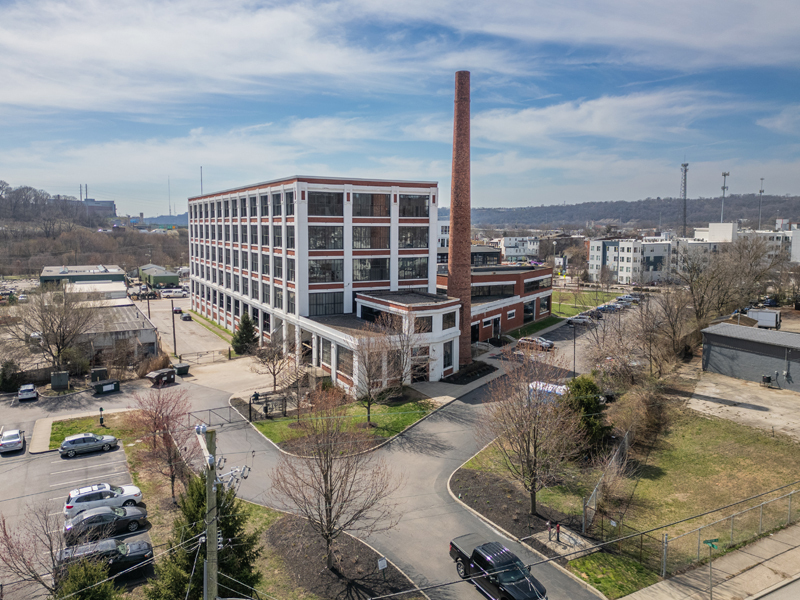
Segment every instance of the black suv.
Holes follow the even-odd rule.
[[[56,562],[55,579],[63,577],[70,564],[85,559],[103,561],[109,565],[109,572],[116,573],[127,569],[154,557],[151,544],[145,541],[135,541],[126,543],[118,540],[106,539],[97,542],[65,548],[57,553],[55,558]]]

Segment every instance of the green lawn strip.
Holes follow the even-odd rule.
[[[597,589],[611,600],[617,599],[654,584],[660,580],[659,576],[633,559],[604,552],[597,552],[569,562],[568,569],[582,579]]]
[[[551,310],[553,314],[558,316],[567,318],[575,316],[581,313],[585,310],[583,306],[577,307],[573,307],[572,305],[553,303]]]
[[[540,321],[529,323],[515,330],[510,332],[511,336],[517,339],[531,335],[537,332],[557,324],[563,320],[561,318],[551,315]]]
[[[370,430],[376,437],[388,438],[401,432],[409,426],[431,412],[435,406],[427,400],[416,400],[390,406],[386,405],[373,405],[371,411],[371,421],[378,425]],[[278,444],[303,436],[302,430],[298,428],[290,428],[291,424],[298,420],[294,417],[288,417],[254,423],[258,430],[275,443]],[[353,403],[347,406],[347,415],[351,417],[352,426],[366,422],[366,409],[358,403]]]
[[[232,334],[227,330],[216,323],[204,317],[195,311],[193,310],[188,311],[193,315],[193,319],[208,330],[215,334],[229,344],[231,343]]]
[[[800,479],[800,445],[784,437],[773,437],[765,432],[726,420],[702,416],[689,410],[673,409],[670,415],[670,425],[642,468],[642,475],[636,487],[632,504],[625,517],[626,524],[639,530],[644,530],[691,516],[753,496]],[[685,532],[785,493],[785,490],[718,513],[670,528],[670,537]]]
[[[57,449],[66,437],[82,433],[94,433],[98,435],[112,435],[125,442],[131,441],[135,436],[133,430],[127,427],[120,415],[114,414],[106,415],[104,427],[99,426],[99,416],[78,418],[56,421],[52,423],[49,449]]]

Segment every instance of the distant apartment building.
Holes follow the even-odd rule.
[[[642,266],[642,241],[633,239],[596,239],[589,242],[589,267],[588,271],[591,282],[603,282],[603,275],[607,273],[610,281],[627,284],[641,282]]]
[[[539,237],[528,236],[526,237],[504,237],[499,239],[499,247],[502,251],[504,261],[509,262],[526,262],[539,257]]]

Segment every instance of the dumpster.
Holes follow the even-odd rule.
[[[98,395],[115,392],[120,392],[120,387],[119,380],[113,379],[106,379],[104,380],[96,381],[91,384],[94,389],[95,394]]]
[[[145,377],[150,380],[154,387],[161,387],[168,384],[174,383],[176,373],[174,368],[167,368],[148,373]]]
[[[176,370],[176,375],[181,376],[188,375],[190,365],[187,363],[179,363],[174,365],[174,369]]]
[[[91,382],[106,380],[108,379],[108,372],[106,367],[97,367],[91,369]]]

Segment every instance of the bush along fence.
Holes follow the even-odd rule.
[[[687,531],[678,526],[694,519],[710,515],[797,486],[798,481],[724,507],[643,532],[624,524],[621,518],[611,518],[600,511],[592,512],[591,535],[606,544],[605,550],[632,558],[651,570],[660,574],[662,578],[677,574],[695,565],[717,557],[735,548],[755,540],[762,536],[800,521],[800,490],[794,489],[784,494]],[[702,541],[715,538],[718,549],[709,549]]]
[[[598,482],[590,496],[583,501],[582,532],[584,535],[591,528],[598,510],[598,505],[602,500],[602,496],[604,485],[608,483],[608,479],[613,476],[624,463],[634,438],[633,433],[629,430],[625,434],[615,452],[612,456]]]

